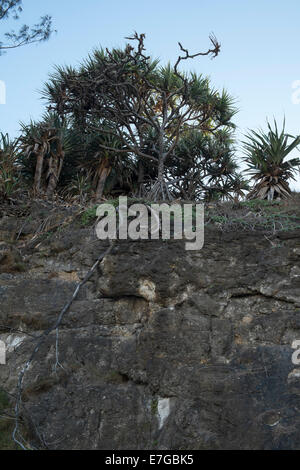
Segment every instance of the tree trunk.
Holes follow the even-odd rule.
[[[109,175],[111,171],[111,167],[109,166],[104,166],[103,164],[103,166],[101,169],[98,181],[96,192],[95,196],[96,202],[100,202],[103,195],[104,189],[105,189],[105,185],[107,178]]]
[[[47,189],[47,195],[48,197],[52,197],[55,190],[57,186],[58,182],[61,172],[63,164],[65,154],[62,148],[60,141],[58,145],[57,155],[52,155],[52,168],[48,169],[50,170],[50,176]]]
[[[38,194],[40,191],[41,181],[43,166],[44,156],[44,152],[40,151],[37,155],[36,167],[35,171],[34,182],[34,189],[36,194]]]
[[[161,159],[159,160],[158,169],[158,182],[161,184],[165,183],[164,182],[164,163],[163,159]]]
[[[155,201],[164,200],[172,200],[173,198],[164,179],[164,160],[165,159],[161,158],[158,163],[158,175],[157,179],[155,183],[148,194],[149,197]]]
[[[61,171],[62,165],[62,161],[58,166],[58,162],[56,160],[55,163],[52,168],[48,183],[47,190],[46,195],[47,193],[47,197],[52,197],[57,186],[59,178]]]
[[[140,158],[138,165],[138,196],[141,197],[142,195],[142,186],[144,182],[144,165],[142,160]]]
[[[48,184],[46,193],[47,197],[52,197],[54,192],[57,185],[57,180],[54,173],[51,173]]]

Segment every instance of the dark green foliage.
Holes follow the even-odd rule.
[[[232,132],[226,129],[221,129],[212,134],[208,132],[193,131],[186,133],[180,141],[176,150],[176,158],[167,162],[168,168],[170,172],[174,177],[174,181],[179,180],[174,185],[177,190],[178,197],[189,200],[193,199],[217,200],[234,196],[243,196],[244,192],[247,188],[247,184],[243,177],[238,173],[238,166],[234,154],[233,139]]]
[[[120,190],[142,195],[145,191],[155,195],[170,196],[168,185],[163,182],[167,175],[167,159],[177,159],[176,148],[180,139],[191,129],[212,134],[219,129],[233,126],[231,119],[236,112],[232,98],[224,91],[219,93],[212,89],[208,78],[194,73],[179,73],[177,66],[182,58],[174,65],[160,66],[158,61],[145,55],[144,36],[135,34],[130,40],[135,42],[136,47],[129,42],[124,49],[96,50],[77,68],[69,67],[57,67],[44,88],[43,94],[50,108],[56,111],[59,116],[70,119],[75,127],[86,137],[86,149],[84,166],[93,169],[96,199],[101,199],[102,195],[116,185]],[[200,55],[217,55],[219,49],[216,41],[212,40],[214,49]],[[153,190],[153,183],[157,178],[160,185]]]

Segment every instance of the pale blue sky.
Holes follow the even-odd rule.
[[[146,33],[146,44],[151,55],[160,58],[162,62],[175,61],[178,55],[178,40],[192,52],[206,49],[209,44],[208,36],[213,31],[222,46],[220,55],[215,59],[201,58],[189,62],[185,67],[210,76],[213,85],[218,88],[225,87],[236,99],[240,110],[235,119],[238,129],[237,138],[249,128],[264,126],[266,117],[281,119],[286,115],[286,127],[289,133],[300,134],[300,104],[292,104],[292,83],[300,78],[300,25],[300,0],[215,0],[211,2],[204,0],[125,0],[42,0],[24,0],[22,22],[32,23],[45,13],[51,14],[58,32],[46,43],[15,50],[0,58],[0,80],[5,81],[7,89],[6,105],[0,105],[0,131],[16,135],[21,121],[27,121],[31,118],[38,119],[43,110],[43,103],[38,94],[54,64],[77,64],[95,47],[101,45],[110,47],[124,44],[123,38],[136,30],[140,33]],[[13,23],[1,21],[1,33]],[[296,188],[300,189],[300,178]]]

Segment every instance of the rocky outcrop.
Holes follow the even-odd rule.
[[[80,292],[60,325],[57,348],[55,331],[40,348],[24,379],[22,414],[32,430],[32,442],[35,446],[58,449],[300,449],[300,369],[292,363],[292,342],[300,338],[300,232],[278,234],[271,239],[260,232],[223,232],[207,227],[204,248],[199,251],[185,251],[182,241],[157,241],[119,242]],[[11,394],[15,393],[18,376],[35,345],[35,337],[54,324],[61,309],[98,256],[108,245],[96,238],[92,227],[82,227],[76,222],[24,248],[8,242],[6,234],[11,233],[12,218],[4,217],[0,224],[2,239],[0,258],[0,339],[7,343],[7,365],[0,367],[1,386]],[[19,221],[13,232],[18,235]]]

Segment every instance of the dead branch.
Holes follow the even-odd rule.
[[[180,42],[178,42],[180,48],[185,54],[185,56],[179,56],[176,63],[174,67],[175,71],[176,72],[177,72],[177,68],[179,64],[182,60],[193,59],[199,56],[206,56],[211,55],[212,57],[210,58],[215,58],[219,53],[221,48],[221,44],[218,41],[213,33],[209,36],[209,38],[213,46],[214,47],[209,49],[205,52],[199,52],[194,54],[190,54],[188,50],[189,49],[184,48]]]

